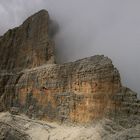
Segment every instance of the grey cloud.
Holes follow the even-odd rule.
[[[115,65],[119,70],[122,77],[122,81],[124,85],[129,87],[140,93],[140,87],[139,89],[140,81],[140,54],[139,56],[140,48],[140,10],[139,8],[140,4],[140,0],[75,0],[0,0],[0,18],[1,16],[0,25],[0,32],[1,36],[7,29],[20,25],[28,16],[41,9],[46,9],[49,11],[51,18],[55,20],[59,25],[60,29],[55,38],[56,43],[57,57],[59,62],[66,62],[73,61],[85,57],[97,54],[103,54],[110,57]]]

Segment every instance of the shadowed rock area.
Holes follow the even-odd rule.
[[[27,19],[22,25],[14,29],[12,29],[0,37],[0,111],[9,111],[13,114],[10,119],[9,123],[0,120],[1,125],[0,127],[1,131],[0,138],[3,137],[7,138],[17,136],[12,139],[19,139],[22,135],[24,139],[30,139],[32,134],[27,135],[26,130],[24,130],[18,125],[12,123],[15,115],[23,113],[27,115],[31,120],[36,118],[42,120],[50,121],[67,124],[91,125],[103,120],[107,119],[101,129],[108,131],[97,134],[101,137],[95,140],[114,138],[123,139],[129,139],[129,136],[121,134],[121,130],[128,129],[128,130],[122,132],[130,131],[139,132],[140,116],[140,102],[137,98],[137,94],[130,89],[122,86],[119,72],[114,66],[109,58],[102,55],[98,55],[82,59],[74,62],[62,64],[55,64],[54,43],[52,40],[52,36],[51,31],[54,31],[51,25],[52,21],[50,19],[47,11],[42,10]],[[90,137],[86,136],[85,139],[94,139],[93,135]],[[48,132],[48,139],[51,139],[51,136]],[[62,139],[68,139],[68,134],[66,138]],[[137,139],[134,133],[135,140]],[[87,133],[84,135],[88,135],[88,131]],[[77,137],[80,140],[80,136]]]
[[[14,73],[21,71],[25,69],[32,68],[43,65],[43,64],[54,63],[54,42],[50,39],[49,34],[50,30],[49,29],[49,21],[50,23],[48,12],[44,10],[43,10],[30,17],[25,21],[24,21],[22,25],[13,29],[11,29],[7,32],[5,33],[3,37],[0,38],[0,68],[1,72],[16,72]]]

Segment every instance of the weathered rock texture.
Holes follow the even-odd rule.
[[[50,39],[49,34],[49,17],[48,13],[44,9],[36,14],[30,17],[20,26],[11,30],[10,30],[4,34],[4,36],[0,38],[0,70],[4,72],[15,72],[23,70],[23,69],[32,68],[43,65],[44,64],[50,63],[54,63],[54,42]]]
[[[5,124],[7,123],[0,122],[0,140],[28,140],[29,138],[27,137],[30,137],[25,134],[26,133],[20,132],[19,127],[18,129],[13,127],[13,125]]]
[[[87,125],[89,126],[77,125],[71,125],[61,124],[61,125],[54,122],[50,122],[34,120],[28,118],[22,115],[18,116],[16,115],[12,115],[6,112],[4,113],[0,113],[0,125],[0,130],[2,130],[0,134],[0,140],[27,140],[25,139],[32,140],[139,140],[140,138],[140,123],[132,127],[131,123],[135,122],[135,119],[131,119],[130,125],[129,125],[128,129],[114,121],[107,119],[103,119],[93,124]],[[12,126],[11,127],[10,131],[6,132],[8,131],[10,126]],[[128,122],[130,121],[129,119]]]
[[[43,10],[36,14],[30,17],[19,27],[9,31],[2,37],[0,39],[0,98],[1,110],[7,109],[12,111],[18,109],[31,117],[36,117],[43,119],[61,121],[67,121],[84,123],[91,122],[94,120],[100,119],[105,116],[118,116],[123,113],[125,116],[132,112],[139,115],[139,110],[137,107],[139,104],[135,94],[126,88],[127,89],[122,88],[118,70],[114,67],[111,60],[106,57],[97,55],[92,57],[86,58],[78,61],[60,65],[58,64],[54,64],[54,45],[49,36],[49,17],[47,12]],[[129,103],[131,104],[128,108]],[[130,102],[128,101],[132,101],[132,104]]]
[[[3,75],[2,78],[3,80],[7,78],[7,82],[3,89],[2,100],[4,103],[5,108],[15,107],[19,107],[23,111],[27,112],[28,115],[34,115],[52,120],[53,119],[64,121],[62,120],[69,120],[81,122],[87,122],[93,120],[94,118],[98,118],[102,117],[105,113],[107,108],[112,108],[112,103],[111,96],[120,91],[120,78],[117,70],[113,66],[111,60],[103,56],[95,56],[88,58],[82,60],[67,64],[60,65],[54,64],[27,70],[20,72],[16,74],[7,75]]]

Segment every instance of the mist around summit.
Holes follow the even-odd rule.
[[[139,11],[140,1],[136,0],[133,1],[129,0],[105,0],[70,0],[72,1],[64,0],[27,0],[0,0],[0,16],[2,20],[0,20],[0,35],[3,35],[9,28],[13,28],[20,25],[28,16],[42,9],[48,10],[51,18],[53,20],[59,25],[59,32],[54,36],[55,38],[57,61],[60,63],[73,61],[81,58],[91,56],[97,54],[103,54],[109,57],[113,60],[113,64],[119,69],[122,79],[123,85],[129,87],[140,94],[139,82],[140,84],[140,67],[139,62],[140,58],[139,54],[140,46],[140,18]]]
[[[24,0],[9,0],[5,1],[0,1],[3,19],[0,30],[1,35],[0,38],[0,113],[0,140],[56,140],[113,140],[136,140],[140,139],[140,101],[137,97],[137,93],[132,90],[139,91],[138,83],[139,79],[138,50],[134,47],[138,46],[139,36],[134,36],[138,29],[138,22],[134,16],[136,13],[131,14],[127,12],[134,6],[137,10],[137,5],[128,5],[129,1],[124,2],[106,1],[61,1],[30,0],[25,2]],[[133,27],[132,19],[137,24]],[[7,16],[3,16],[6,12]],[[133,84],[136,88],[132,88]]]

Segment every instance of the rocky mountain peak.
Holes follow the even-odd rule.
[[[49,34],[49,23],[50,21],[48,12],[44,10],[42,10],[28,18],[22,25],[16,28],[10,30],[6,33],[0,39],[0,70],[6,72],[13,72],[20,71],[24,69],[32,68],[46,64],[54,63],[54,42],[50,39]]]
[[[126,117],[132,114],[134,116],[138,116],[140,112],[139,109],[139,101],[135,93],[129,89],[122,86],[119,72],[112,63],[111,59],[102,55],[97,55],[79,60],[74,62],[63,64],[55,64],[54,61],[55,56],[54,53],[54,43],[49,35],[50,18],[48,12],[44,10],[42,10],[27,19],[22,25],[7,32],[0,39],[0,111],[7,110],[14,112],[24,113],[31,118],[36,118],[54,121],[78,123],[90,123],[96,120],[99,120],[105,117],[110,118],[118,118],[122,115]]]

